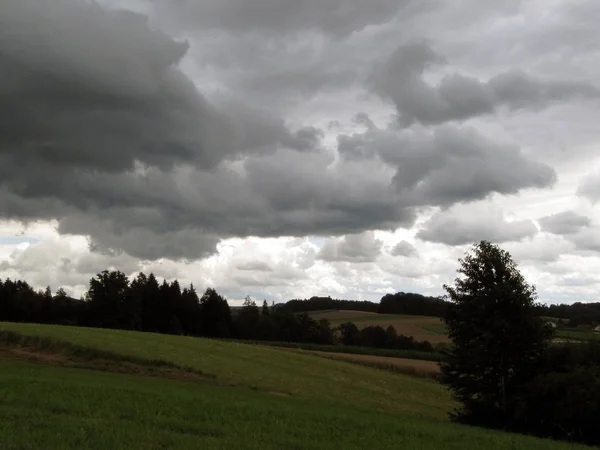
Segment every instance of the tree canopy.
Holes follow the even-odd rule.
[[[454,419],[462,422],[485,425],[502,424],[506,427],[520,387],[529,380],[532,371],[547,346],[551,333],[550,329],[545,327],[536,313],[536,288],[527,283],[509,253],[486,241],[480,241],[459,262],[458,276],[453,286],[444,285],[450,301],[444,320],[448,328],[453,345],[446,362],[442,364],[443,382],[450,386],[461,406],[453,415]]]

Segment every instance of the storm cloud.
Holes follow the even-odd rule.
[[[166,259],[192,261],[215,254],[222,239],[238,237],[333,236],[319,254],[323,261],[373,261],[382,250],[372,231],[412,227],[424,207],[445,207],[533,189],[551,188],[558,179],[554,168],[533,158],[518,146],[499,143],[475,127],[444,122],[489,114],[499,107],[511,109],[542,107],[551,103],[597,95],[594,87],[583,82],[548,80],[510,69],[482,82],[466,75],[450,74],[434,87],[424,81],[428,66],[445,64],[445,59],[426,44],[385,44],[398,48],[387,64],[379,65],[375,59],[365,66],[374,73],[369,85],[362,86],[394,101],[397,111],[390,111],[389,123],[364,113],[349,127],[330,130],[309,115],[291,118],[270,103],[237,88],[283,92],[286,85],[304,85],[310,93],[329,86],[359,84],[361,69],[352,70],[358,60],[338,58],[320,72],[318,68],[344,42],[362,42],[362,49],[373,48],[368,27],[381,25],[405,14],[419,16],[432,11],[416,2],[379,1],[368,7],[352,1],[284,2],[279,10],[270,1],[244,2],[143,2],[154,15],[152,20],[143,14],[76,0],[49,2],[27,0],[0,4],[0,114],[0,211],[4,218],[28,221],[56,219],[59,234],[87,236],[91,251],[105,255],[127,255],[143,260]],[[209,47],[225,59],[244,53],[246,47],[224,48],[240,42],[220,36],[242,34],[268,41],[273,33],[286,36],[272,45],[295,56],[293,44],[301,33],[318,33],[301,51],[317,55],[308,67],[290,67],[256,58],[254,72],[245,83],[215,86],[207,81],[215,66],[196,60],[194,50]],[[249,66],[239,70],[234,61],[217,67],[243,77]],[[174,38],[157,25],[168,23],[167,29],[179,28]],[[344,120],[334,112],[327,114],[327,122]],[[352,104],[354,114],[364,110],[361,104]],[[398,116],[408,127],[395,128]],[[166,11],[162,22],[157,11]]]
[[[502,108],[514,111],[522,109],[530,109],[537,110],[558,102],[575,99],[600,98],[600,89],[592,84],[584,82],[536,77],[518,69],[511,69],[496,75],[485,81],[455,72],[446,72],[437,84],[432,85],[427,82],[424,75],[428,69],[444,67],[449,62],[425,42],[412,42],[398,47],[387,62],[375,70],[370,79],[371,86],[374,92],[393,101],[399,113],[399,121],[404,127],[416,122],[428,125],[434,125],[452,121],[463,121],[473,117],[491,114]]]

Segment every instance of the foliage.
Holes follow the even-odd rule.
[[[422,315],[429,316],[442,317],[445,313],[449,303],[443,299],[436,297],[429,297],[414,293],[408,293],[400,292],[395,294],[386,294],[381,300],[378,312],[382,314]]]
[[[297,299],[288,301],[286,304],[276,306],[282,311],[295,312],[328,311],[326,310],[349,310],[371,312],[382,314],[422,315],[440,317],[444,314],[447,304],[444,300],[436,297],[429,297],[414,293],[408,293],[400,292],[395,294],[386,294],[379,303],[364,301],[343,300],[333,299],[330,297],[313,297],[303,300]]]
[[[570,327],[575,327],[581,325],[595,326],[600,325],[600,303],[586,303],[576,302],[570,305],[563,304],[557,305],[537,305],[538,315],[562,319],[562,320],[568,322]]]
[[[448,358],[442,365],[442,381],[450,387],[461,406],[453,415],[454,420],[466,423],[490,426],[509,427],[516,399],[524,384],[530,381],[533,369],[547,347],[551,332],[536,315],[535,306],[536,293],[534,287],[526,283],[509,253],[484,240],[472,248],[472,254],[468,253],[460,262],[459,275],[454,286],[443,286],[452,300],[444,319],[454,345],[449,353]]]
[[[600,445],[600,430],[597,425],[600,414],[600,342],[591,342],[586,344],[568,344],[549,348],[536,366],[535,374],[522,391],[518,399],[515,415],[515,429],[540,436],[581,442],[592,445]]]
[[[283,311],[295,313],[302,312],[320,311],[327,310],[351,310],[371,312],[379,312],[379,304],[374,302],[364,301],[345,300],[333,299],[330,297],[320,297],[314,296],[309,299],[296,299],[288,301],[285,304],[277,305],[277,308]]]

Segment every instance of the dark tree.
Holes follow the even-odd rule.
[[[263,316],[267,316],[270,315],[270,308],[266,300],[266,298],[263,302],[261,312]]]
[[[461,276],[455,280],[455,286],[443,285],[451,301],[444,318],[454,345],[446,362],[441,364],[442,382],[449,385],[461,406],[453,415],[453,419],[461,422],[489,426],[507,427],[516,396],[523,384],[529,381],[536,363],[544,352],[551,332],[535,314],[536,292],[534,286],[527,284],[509,253],[486,241],[480,241],[463,259],[459,259]]]
[[[113,328],[124,328],[128,319],[125,305],[128,300],[129,288],[129,281],[126,275],[119,271],[110,271],[106,270],[90,280],[89,289],[87,296],[90,306],[91,319],[92,323],[100,327]]]
[[[235,322],[236,333],[237,337],[249,339],[256,339],[258,334],[258,329],[261,317],[261,314],[259,309],[255,302],[248,296],[247,296],[239,313],[237,314]]]
[[[360,331],[361,339],[361,344],[366,346],[378,348],[385,348],[387,344],[388,340],[388,335],[385,330],[380,326],[369,326],[364,328]]]
[[[346,323],[342,323],[339,327],[341,342],[344,345],[360,345],[361,341],[361,334],[357,326],[352,322],[348,322]]]
[[[229,337],[231,333],[232,323],[231,310],[225,298],[220,295],[212,288],[208,288],[200,300],[200,306],[201,334],[208,337],[218,337],[222,338]]]

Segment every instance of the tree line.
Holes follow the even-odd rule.
[[[346,323],[334,328],[327,319],[315,320],[308,315],[306,311],[298,313],[263,302],[260,306],[247,296],[241,308],[232,311],[226,299],[211,287],[200,296],[192,284],[182,288],[177,280],[159,283],[154,274],[139,273],[132,281],[122,272],[105,270],[89,280],[89,289],[81,300],[71,298],[60,288],[54,296],[49,288],[43,291],[35,291],[26,281],[0,280],[0,321],[41,323],[124,329],[159,333],[235,339],[322,344],[327,345],[347,345],[404,350],[435,351],[428,341],[417,341],[408,336],[397,335],[393,327],[386,330],[379,326],[372,326],[359,330],[353,323]]]
[[[328,310],[352,310],[388,314],[417,315],[444,317],[448,309],[449,302],[442,297],[427,296],[416,293],[397,292],[397,293],[384,295],[379,302],[333,299],[329,297],[321,297],[315,296],[308,299],[295,299],[276,306],[290,312],[296,312]],[[582,325],[594,326],[600,324],[600,303],[586,303],[576,302],[570,305],[564,304],[536,304],[534,308],[538,316],[557,318],[575,327]]]
[[[386,314],[426,315],[428,316],[443,317],[448,303],[443,298],[426,296],[415,293],[398,292],[394,294],[385,294],[379,303],[369,301],[365,301],[334,299],[330,297],[320,297],[314,296],[308,299],[294,299],[278,306],[280,309],[292,312],[297,312],[331,310],[352,310]]]

